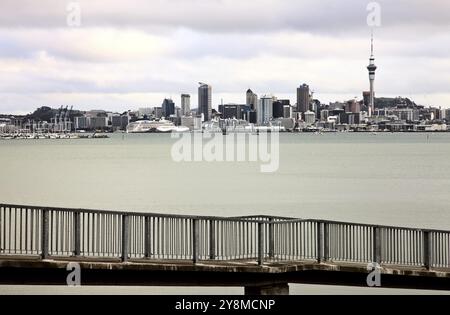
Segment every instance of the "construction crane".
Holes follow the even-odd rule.
[[[58,111],[56,115],[55,113],[54,124],[53,130],[54,128],[55,130],[58,125],[58,132],[59,130],[60,118],[63,107],[64,106],[61,106]]]
[[[69,111],[67,112],[66,110],[66,117],[68,121],[68,122],[65,127],[65,129],[69,129],[70,132],[71,130],[70,124],[71,124],[70,116],[72,112],[73,108],[73,106],[71,106]]]
[[[63,115],[61,117],[61,127],[62,131],[66,132],[67,118],[68,106],[66,106],[64,110]]]

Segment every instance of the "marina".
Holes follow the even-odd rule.
[[[0,134],[0,140],[30,140],[53,139],[57,140],[76,139],[102,139],[109,138],[109,136],[105,134],[98,134],[70,133],[59,134],[57,133],[34,134],[26,133],[16,133],[14,134]]]

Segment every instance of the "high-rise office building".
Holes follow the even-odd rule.
[[[181,97],[181,114],[182,116],[186,116],[190,114],[190,95],[188,94],[182,94]]]
[[[162,115],[167,118],[175,114],[175,103],[170,99],[164,99],[164,100],[162,104]]]
[[[273,117],[273,97],[271,96],[264,96],[259,100],[258,104],[257,113],[257,122],[259,125],[263,125],[268,124]]]
[[[258,103],[258,98],[257,94],[253,93],[254,92],[250,89],[248,89],[246,93],[246,104],[252,111],[256,110]]]
[[[297,111],[303,113],[304,113],[310,110],[310,90],[308,85],[304,84],[297,88]]]
[[[203,114],[204,120],[205,121],[210,121],[212,118],[212,87],[209,85],[203,83],[199,83],[200,85],[198,89],[198,104],[199,108],[198,109],[200,114]]]
[[[284,116],[284,106],[281,101],[280,101],[276,100],[278,101],[273,102],[273,118],[283,118]]]

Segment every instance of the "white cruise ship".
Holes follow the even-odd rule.
[[[171,130],[173,127],[175,130],[175,125],[170,121],[168,121],[163,119],[158,121],[142,120],[130,123],[127,127],[127,133],[143,133],[158,132],[162,132],[159,130]]]

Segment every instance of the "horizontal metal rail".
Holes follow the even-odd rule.
[[[302,261],[366,263],[388,264],[426,268],[437,268],[450,269],[450,231],[446,231],[319,220],[305,220],[282,217],[260,216],[238,217],[231,218],[208,216],[197,216],[59,208],[0,204],[0,255],[39,256],[45,259],[52,257],[71,257],[120,258],[124,262],[130,259],[167,260],[189,260],[194,262],[211,260],[224,261],[256,261],[260,264],[271,262]]]

